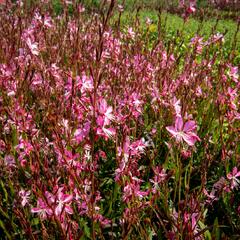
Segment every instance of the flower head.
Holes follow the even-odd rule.
[[[227,178],[231,181],[231,189],[233,190],[234,188],[238,188],[240,183],[239,179],[237,179],[240,175],[240,171],[238,171],[237,167],[234,167],[232,171],[232,172],[227,174]]]
[[[200,139],[194,131],[196,130],[197,126],[195,122],[196,121],[190,120],[188,121],[184,124],[181,116],[176,116],[175,121],[175,125],[166,127],[167,131],[175,138],[177,142],[181,142],[184,140],[189,146],[193,146],[194,145],[196,141],[200,141]]]
[[[42,220],[48,219],[47,218],[47,217],[52,215],[53,213],[53,212],[43,200],[42,198],[39,198],[37,202],[37,206],[36,208],[32,208],[31,211],[33,213],[38,213],[38,214]]]
[[[28,204],[30,196],[31,191],[30,193],[30,191],[26,191],[22,189],[21,191],[20,189],[19,195],[21,198],[21,204],[23,208],[26,204]]]

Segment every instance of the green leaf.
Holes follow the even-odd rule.
[[[13,146],[16,146],[18,144],[18,140],[17,133],[16,129],[12,127],[12,140]]]
[[[39,218],[33,218],[31,223],[33,224],[31,225],[38,225],[40,221],[39,222]]]
[[[81,240],[90,239],[90,228],[88,227],[88,223],[83,219],[81,219],[80,222],[80,226],[83,230],[84,234],[81,238]]]
[[[152,240],[155,233],[154,230],[150,229],[147,231],[149,232],[148,235],[148,239],[151,240]]]
[[[217,216],[214,221],[213,232],[212,236],[213,235],[214,235],[216,240],[220,240],[220,234],[221,236],[220,232],[218,220]]]
[[[5,218],[9,220],[10,219],[6,212],[5,213],[0,205],[0,212]]]
[[[7,203],[8,199],[8,194],[3,182],[2,180],[0,183],[1,183],[1,187],[4,193],[4,199]]]
[[[204,231],[204,236],[206,240],[212,240],[211,234],[209,230],[205,230],[207,231]],[[199,221],[198,222],[198,223],[201,229],[202,230],[206,229],[206,226],[203,222]]]
[[[5,237],[9,238],[7,239],[12,239],[11,236],[7,230],[3,222],[2,221],[1,219],[0,222],[0,226],[3,230],[6,236]]]

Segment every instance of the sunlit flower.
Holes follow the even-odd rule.
[[[196,130],[197,126],[195,122],[196,121],[190,120],[188,121],[184,124],[181,116],[177,116],[175,119],[175,125],[166,127],[166,128],[171,135],[175,138],[177,142],[181,142],[184,140],[189,146],[193,146],[194,145],[196,141],[200,141],[200,139],[196,134],[194,131]]]
[[[51,208],[49,208],[47,204],[41,199],[43,198],[39,198],[37,202],[37,206],[36,208],[32,208],[31,211],[33,213],[37,213],[43,221],[44,220],[48,218],[46,217],[52,216],[53,212]]]
[[[238,171],[237,167],[234,167],[232,171],[233,172],[231,172],[227,174],[227,178],[230,180],[231,184],[231,189],[233,190],[234,188],[238,188],[240,183],[240,180],[237,178],[240,177],[240,171]]]
[[[25,207],[26,204],[28,204],[31,192],[30,191],[26,191],[22,189],[19,193],[19,195],[21,198],[21,203],[22,207]]]

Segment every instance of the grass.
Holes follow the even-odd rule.
[[[204,37],[205,41],[209,37],[213,29],[216,24],[216,19],[208,19],[201,23],[199,19],[191,18],[184,24],[184,20],[180,16],[164,12],[161,18],[162,22],[165,22],[166,26],[166,33],[171,36],[175,34],[183,28],[183,35],[186,41],[194,37],[200,26],[200,30],[199,34]],[[232,44],[233,39],[237,30],[237,23],[232,20],[223,19],[218,21],[216,28],[216,32],[222,33],[226,33],[225,40],[227,45]],[[151,27],[152,31],[156,33],[157,29],[158,13],[153,10],[142,10],[139,15],[141,23],[144,25],[147,17],[151,19],[153,23]],[[126,11],[123,15],[122,21],[123,25],[128,23],[133,19],[135,15],[131,12]],[[240,32],[238,32],[237,37],[237,47],[240,51]],[[183,26],[184,25],[184,29]]]
[[[211,34],[213,28],[216,24],[216,30],[216,32],[222,33],[226,33],[225,37],[226,45],[231,46],[236,32],[238,27],[236,21],[229,19],[221,19],[221,15],[226,15],[226,11],[215,11],[220,18],[217,25],[216,23],[217,19],[216,17],[208,18],[201,23],[200,19],[195,18],[191,18],[185,23],[184,28],[183,27],[184,20],[176,14],[172,14],[167,12],[162,12],[162,22],[166,21],[165,24],[165,32],[170,38],[183,28],[183,33],[184,38],[187,42],[194,36],[200,27],[199,34],[206,40]],[[122,17],[122,25],[130,24],[134,17],[136,12],[135,10],[139,7],[142,9],[139,14],[140,20],[142,25],[144,26],[146,18],[150,18],[153,22],[151,29],[153,34],[157,32],[158,13],[155,9],[161,6],[163,1],[159,0],[125,0],[125,10]],[[99,0],[86,0],[82,2],[87,6],[97,8],[100,2]],[[62,6],[59,0],[53,0],[53,5],[55,10],[57,14],[61,13]],[[240,51],[240,31],[239,31],[236,38],[237,42],[236,45],[238,52],[238,56]],[[206,1],[198,1],[198,6],[204,6]],[[173,7],[178,5],[176,3],[172,3]],[[117,1],[121,3],[123,1]]]
[[[166,11],[161,13],[161,32],[162,36],[161,38],[166,45],[171,44],[175,41],[181,46],[181,51],[188,51],[188,46],[190,41],[196,34],[202,37],[204,41],[207,41],[209,37],[213,34],[219,33],[224,35],[224,43],[222,47],[224,48],[224,57],[228,59],[228,55],[234,53],[234,58],[233,62],[236,66],[240,64],[240,31],[238,31],[238,27],[237,22],[230,19],[224,19],[208,18],[203,20],[203,22],[196,18],[191,17],[185,22],[181,17],[176,14],[172,14]],[[138,16],[140,24],[141,24],[142,30],[146,32],[147,27],[146,24],[146,19],[150,18],[152,22],[148,30],[151,35],[150,39],[155,40],[158,36],[158,12],[154,10],[148,10],[144,9],[138,12]],[[122,15],[121,23],[123,27],[129,26],[133,26],[134,19],[136,19],[136,11],[132,12],[127,10]]]

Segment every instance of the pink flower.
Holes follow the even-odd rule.
[[[28,191],[22,190],[19,192],[19,196],[21,197],[21,204],[23,208],[29,201],[30,195],[30,193],[32,192]]]
[[[32,54],[38,56],[39,55],[38,44],[35,42],[33,43],[30,38],[27,38],[26,42]]]
[[[128,29],[128,33],[130,37],[130,38],[134,39],[135,37],[135,33],[131,27],[129,28]]]
[[[6,144],[5,143],[1,138],[0,141],[0,152],[4,152],[6,148]]]
[[[128,202],[130,201],[135,197],[141,199],[149,194],[149,192],[147,191],[141,191],[140,188],[139,179],[138,181],[134,181],[131,183],[126,183],[128,184],[124,187],[123,192],[124,192],[123,195],[123,200],[124,202]]]
[[[55,209],[55,213],[58,217],[59,216],[62,214],[63,210],[69,214],[73,214],[73,212],[72,208],[68,205],[71,204],[73,197],[72,195],[68,194],[64,194],[63,192],[63,188],[61,188],[58,190],[57,197],[57,201],[56,199],[57,207]]]
[[[183,149],[181,152],[182,157],[185,159],[186,159],[190,158],[192,154],[191,151]]]
[[[177,142],[182,142],[183,139],[189,146],[193,146],[194,145],[196,141],[200,141],[200,138],[193,132],[195,131],[197,127],[195,121],[191,120],[188,121],[184,124],[181,116],[177,116],[175,119],[175,126],[169,126],[165,128],[174,136]]]
[[[180,116],[181,118],[181,109],[180,100],[175,97],[174,97],[172,101],[172,104],[175,110],[175,112],[176,116]]]
[[[119,12],[123,12],[124,11],[124,7],[122,5],[118,4],[118,7],[117,5]]]
[[[238,71],[238,67],[236,67],[230,66],[230,73],[229,74],[232,79],[234,82],[238,83],[238,76],[239,78]]]
[[[20,152],[22,150],[24,151],[22,152],[26,155],[29,155],[33,150],[33,146],[28,141],[21,138],[20,137],[19,143],[16,147],[16,150]]]
[[[157,193],[155,192],[159,189],[159,185],[167,179],[167,174],[165,170],[166,169],[164,169],[159,166],[157,166],[153,168],[154,174],[154,178],[149,180],[151,181],[149,182],[153,183],[153,193]]]
[[[99,102],[99,105],[98,110],[100,114],[104,117],[104,125],[106,125],[110,124],[110,121],[114,120],[114,117],[112,113],[113,109],[112,107],[107,105],[107,103],[105,99],[101,99]]]
[[[91,124],[88,120],[85,124],[84,122],[84,126],[81,128],[76,129],[76,130],[74,134],[74,140],[78,143],[82,142],[84,138],[85,139],[88,135],[90,131],[91,125]]]
[[[106,140],[113,137],[116,133],[116,130],[114,128],[110,127],[106,127],[105,122],[105,121],[104,117],[100,116],[98,116],[97,121],[98,127],[96,131],[97,135],[104,137],[105,141]]]
[[[227,174],[227,178],[231,181],[231,189],[233,190],[234,188],[238,188],[238,187],[240,183],[239,179],[237,179],[240,175],[240,171],[238,171],[237,167],[234,167],[232,171],[232,172]]]
[[[14,156],[10,155],[6,155],[4,159],[4,164],[9,167],[16,167],[16,162]]]
[[[105,218],[100,214],[94,214],[94,219],[95,221],[99,221],[100,223],[103,227],[106,226],[107,227],[111,222],[111,220]]]
[[[194,13],[196,12],[196,8],[194,6],[190,6],[187,10],[187,11],[189,14]]]
[[[79,5],[78,9],[79,13],[83,13],[85,10],[85,8],[81,5]]]
[[[206,203],[211,204],[213,203],[211,202],[218,200],[218,197],[215,196],[215,191],[217,191],[213,189],[210,193],[210,195],[204,187],[203,191],[203,193],[207,198]]]
[[[112,137],[116,134],[116,130],[115,129],[111,127],[106,127],[109,126],[110,122],[114,120],[114,117],[112,113],[113,109],[111,106],[108,106],[106,100],[102,98],[101,100],[100,98],[98,109],[99,114],[97,118],[97,123],[98,127],[96,131],[98,135],[104,137],[107,141],[107,139]]]
[[[32,208],[31,211],[33,213],[38,213],[41,219],[43,220],[47,219],[47,217],[52,215],[53,213],[53,212],[48,206],[42,199],[43,198],[39,198],[37,202],[37,206],[36,208]]]

